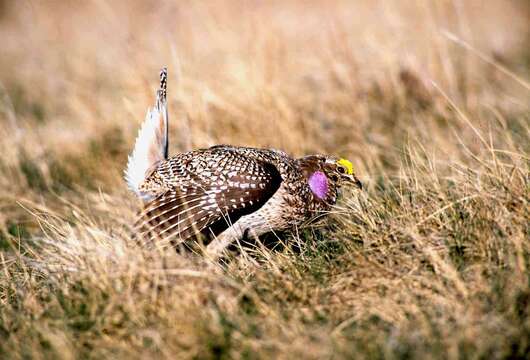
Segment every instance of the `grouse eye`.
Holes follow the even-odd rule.
[[[344,174],[346,171],[347,170],[343,167],[341,166],[340,165],[337,169],[339,173]]]

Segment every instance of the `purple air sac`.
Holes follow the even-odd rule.
[[[308,181],[311,190],[315,196],[321,200],[325,198],[328,192],[328,180],[324,173],[320,171],[317,171],[311,175]]]

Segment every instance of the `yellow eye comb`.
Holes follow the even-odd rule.
[[[337,164],[342,166],[346,169],[346,173],[349,175],[353,175],[353,167],[352,163],[348,160],[344,159],[341,159],[337,161]]]

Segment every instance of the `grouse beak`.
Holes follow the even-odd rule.
[[[341,176],[348,182],[354,185],[360,190],[364,189],[363,188],[362,182],[354,175],[344,174]]]

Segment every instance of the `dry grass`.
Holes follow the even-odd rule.
[[[0,2],[0,207],[0,358],[383,358],[501,358],[529,355],[530,347],[530,74],[529,7],[522,1],[429,1],[266,1],[128,2],[124,1],[38,1]],[[153,98],[158,69],[165,64],[170,70],[171,151],[175,152],[220,143],[281,148],[295,155],[320,152],[350,157],[367,187],[365,194],[345,196],[328,223],[271,240],[266,246],[250,247],[221,266],[213,266],[202,259],[141,250],[131,240],[128,226],[138,205],[125,188],[121,174],[138,127]]]

